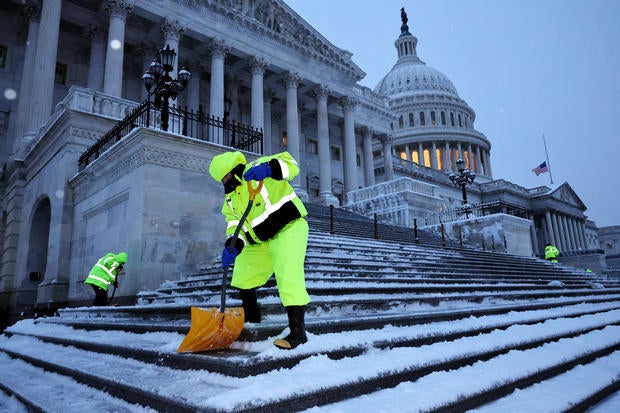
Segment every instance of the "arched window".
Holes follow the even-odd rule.
[[[452,125],[454,128],[455,124],[454,114],[452,111],[450,114],[451,127]]]
[[[413,113],[409,113],[409,126],[412,127],[414,126],[414,115]]]
[[[399,118],[399,128],[403,128],[403,117],[402,114]]]
[[[420,118],[420,122],[421,126],[425,126],[425,116],[424,112],[420,112],[419,114]]]
[[[430,113],[431,119],[431,123],[432,125],[436,125],[436,118],[435,111],[431,111]]]
[[[459,127],[460,127],[464,126],[462,124],[462,119],[461,114],[458,114],[458,121]]]
[[[443,112],[442,110],[440,114],[441,118],[441,123],[442,125],[446,125],[446,118],[444,110]]]

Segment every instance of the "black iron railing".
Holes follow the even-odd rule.
[[[168,132],[175,133],[200,140],[219,143],[232,148],[263,154],[263,136],[262,131],[242,124],[197,112],[182,110],[175,107],[169,108]],[[157,107],[148,99],[135,108],[132,112],[119,122],[85,152],[79,157],[79,172],[95,160],[108,149],[126,136],[136,127],[141,126],[156,129],[160,129],[161,109]]]
[[[484,203],[465,206],[435,214],[430,214],[426,215],[424,225],[434,225],[467,219],[502,213],[518,217],[527,219],[527,212],[525,208],[513,205],[500,201],[496,201],[496,202]]]

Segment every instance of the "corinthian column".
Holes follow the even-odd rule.
[[[39,3],[31,0],[24,3],[24,10],[28,23],[28,33],[25,48],[25,54],[19,91],[17,105],[17,117],[14,136],[14,140],[11,147],[6,148],[11,149],[13,154],[19,152],[24,134],[30,128],[29,119],[30,111],[29,106],[33,100],[31,87],[33,83],[35,55],[36,56],[37,42],[41,16],[41,8]]]
[[[300,165],[301,170],[300,147],[299,122],[298,113],[297,88],[301,80],[297,73],[287,72],[284,77],[286,88],[286,111],[287,145],[288,151]],[[299,174],[291,183],[300,198],[307,200],[307,192],[301,188],[300,183]]]
[[[88,80],[87,87],[99,91],[103,91],[105,59],[106,52],[105,37],[106,39],[105,27],[101,25],[90,25],[87,29],[87,34],[90,39],[90,56],[88,72]]]
[[[251,78],[251,126],[264,131],[264,117],[263,78],[267,63],[265,59],[258,57],[252,57],[249,62],[252,77]]]
[[[372,147],[372,137],[374,132],[372,128],[365,127],[363,137],[363,145],[364,167],[365,186],[371,186],[375,184],[374,167]]]
[[[31,110],[27,129],[28,141],[32,140],[51,113],[53,98],[54,80],[58,45],[59,29],[62,0],[45,0],[42,7],[40,24],[37,42],[32,83],[30,91],[33,99],[31,103]]]
[[[225,57],[229,50],[227,46],[221,41],[215,40],[210,43],[209,48],[211,52],[211,72],[210,95],[210,115],[217,118],[223,119],[224,115],[224,65]],[[217,129],[214,138],[214,142],[221,144],[223,143],[223,135],[221,130]]]
[[[329,88],[324,85],[317,85],[314,89],[317,105],[317,131],[318,145],[319,167],[319,178],[320,182],[319,195],[321,205],[331,205],[338,206],[338,201],[332,192],[332,184],[330,151],[328,117],[327,102],[329,92]]]
[[[179,47],[180,39],[184,32],[184,28],[179,21],[173,21],[167,18],[166,17],[162,23],[161,30],[161,34],[164,42],[163,49],[167,46],[173,50],[177,53],[177,57],[174,62],[172,72],[170,72],[170,76],[174,79],[176,79],[178,74],[178,64],[180,56]]]
[[[125,27],[127,14],[133,9],[133,3],[128,0],[108,0],[104,3],[104,7],[109,16],[108,40],[104,76],[104,93],[117,97],[122,97],[123,70]]]
[[[394,179],[393,163],[392,158],[392,146],[393,138],[388,135],[384,135],[380,137],[383,147],[384,159],[385,181],[389,181]]]
[[[356,190],[358,185],[357,180],[356,149],[355,142],[354,119],[353,113],[357,102],[354,98],[347,96],[340,98],[340,104],[342,107],[344,114],[344,187],[345,193]]]

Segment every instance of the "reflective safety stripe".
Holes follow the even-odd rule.
[[[113,280],[117,277],[116,276],[113,272],[103,265],[99,263],[97,263],[96,266],[103,269]]]
[[[290,175],[290,171],[287,164],[281,160],[277,160],[280,166],[282,173],[282,179],[284,180],[288,180]]]
[[[99,281],[107,285],[109,285],[112,283],[100,277],[92,274],[91,274],[87,277],[98,281]]]
[[[252,229],[259,225],[263,222],[273,213],[278,211],[281,207],[283,205],[290,201],[291,201],[297,197],[296,193],[293,191],[292,193],[281,198],[276,204],[272,205],[266,205],[265,212],[251,221]]]

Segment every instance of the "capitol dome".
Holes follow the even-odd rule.
[[[441,72],[429,66],[418,57],[416,51],[418,39],[409,32],[407,13],[402,8],[401,13],[401,33],[394,43],[398,56],[396,63],[374,89],[375,93],[387,97],[389,107],[394,115],[394,120],[391,124],[392,152],[404,161],[448,173],[456,169],[456,160],[463,159],[468,169],[483,177],[492,178],[490,163],[490,151],[491,145],[488,139],[474,128],[475,112],[459,95],[452,81]]]
[[[398,61],[391,70],[379,83],[374,90],[375,92],[388,97],[398,97],[398,95],[427,94],[441,94],[448,95],[455,98],[459,98],[456,88],[449,78],[437,70],[427,65],[418,58],[413,56],[406,56]]]

